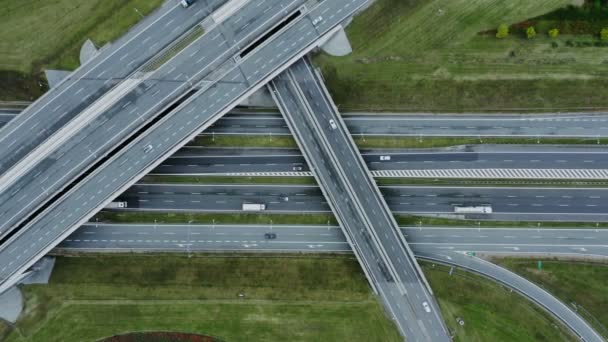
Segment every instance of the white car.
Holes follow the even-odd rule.
[[[194,3],[194,0],[181,0],[179,1],[182,6],[182,7],[186,8],[190,6],[190,5]]]
[[[151,144],[149,145],[147,145],[144,149],[144,153],[148,153],[152,151],[153,147]]]
[[[329,122],[330,126],[332,130],[336,130],[337,129],[337,125],[335,121],[332,119],[330,119]]]
[[[380,160],[383,161],[389,161],[391,160],[391,156],[389,155],[382,155],[384,156],[380,156]]]
[[[293,166],[292,170],[295,171],[302,171],[303,169],[303,167],[301,166]]]
[[[428,313],[432,312],[431,311],[431,309],[428,303],[428,301],[427,303],[426,301],[422,303],[424,310]]]
[[[318,16],[320,17],[315,18],[312,23],[313,25],[317,25],[319,23],[323,20],[322,16]]]

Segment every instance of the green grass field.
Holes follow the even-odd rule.
[[[44,68],[72,70],[79,65],[79,53],[81,45],[86,39],[90,39],[99,47],[121,36],[141,18],[134,8],[138,9],[143,14],[147,14],[160,5],[164,0],[33,0],[29,1],[13,0],[2,0],[0,4],[0,74],[2,78],[0,85],[0,100],[30,100],[40,95],[45,90],[45,86],[41,87],[37,82],[45,82],[42,73]]]
[[[526,111],[608,108],[602,92],[597,90],[606,87],[608,70],[605,47],[574,48],[565,46],[566,41],[589,40],[591,37],[563,35],[552,41],[543,31],[532,41],[518,35],[500,41],[492,35],[478,35],[484,31],[494,29],[501,23],[513,24],[543,14],[572,3],[571,0],[512,1],[492,0],[378,0],[371,8],[356,18],[347,31],[354,50],[352,55],[338,58],[321,54],[314,60],[321,66],[334,99],[344,110],[447,111]]]
[[[81,257],[59,257],[49,285],[29,285],[23,287],[26,300],[24,313],[11,334],[2,339],[9,342],[32,341],[93,341],[106,336],[133,331],[167,330],[208,334],[230,341],[400,341],[398,333],[371,292],[356,260],[350,256],[299,256],[295,255],[232,257],[213,255],[196,255],[192,257],[163,255],[88,255]],[[437,294],[448,325],[456,331],[456,341],[557,341],[567,337],[545,314],[521,297],[484,279],[458,271],[449,277],[447,268],[425,264],[424,268]],[[456,326],[455,317],[462,317],[466,323],[464,327]]]
[[[564,302],[571,305],[575,303],[577,308],[577,312],[594,325],[599,333],[608,338],[608,302],[608,292],[605,287],[608,282],[608,265],[603,263],[588,263],[551,260],[543,260],[542,270],[537,270],[537,260],[507,259],[498,260],[501,264],[532,281],[554,294]]]

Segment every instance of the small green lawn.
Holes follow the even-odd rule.
[[[486,279],[455,268],[452,277],[448,272],[449,268],[428,263],[421,263],[424,272],[438,300],[445,320],[451,331],[455,331],[455,341],[469,342],[476,341],[482,342],[489,341],[576,341],[563,326],[556,323],[546,312],[532,304],[518,294]],[[460,326],[457,322],[458,317],[465,321],[464,326]]]
[[[554,294],[565,303],[571,305],[576,304],[577,312],[595,327],[599,333],[608,338],[608,292],[606,287],[608,283],[608,264],[600,263],[589,263],[552,260],[542,260],[542,270],[538,269],[537,260],[530,260],[511,258],[497,260],[500,264],[529,279]]]
[[[144,15],[149,13],[163,3],[163,0],[33,0],[26,1],[17,0],[2,0],[0,4],[0,75],[3,79],[0,83],[0,100],[32,100],[41,95],[46,89],[46,83],[42,73],[44,68],[71,70],[79,66],[79,48],[86,39],[90,39],[99,47],[121,36],[141,18],[134,8],[138,9]]]
[[[133,331],[166,330],[209,334],[227,341],[401,341],[398,332],[371,291],[355,258],[351,256],[245,255],[225,256],[202,254],[191,257],[172,255],[87,255],[77,257],[58,257],[50,284],[22,286],[25,296],[25,310],[12,333],[2,340],[13,342],[30,341],[93,341],[111,335]],[[523,298],[485,279],[459,271],[450,276],[446,267],[422,265],[437,295],[448,326],[456,332],[456,341],[555,341],[569,338],[547,315]],[[456,326],[456,316],[465,319],[465,327]]]
[[[607,108],[605,97],[600,90],[608,85],[607,47],[571,47],[566,45],[597,38],[563,35],[553,40],[540,28],[534,41],[515,34],[501,41],[490,34],[478,34],[485,31],[496,29],[500,23],[513,24],[547,13],[572,3],[572,0],[427,0],[378,0],[372,7],[357,17],[347,29],[354,51],[352,55],[338,58],[322,54],[316,56],[315,61],[322,69],[333,97],[343,110],[418,111],[536,111]]]

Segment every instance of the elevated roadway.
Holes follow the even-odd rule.
[[[189,78],[183,79],[182,84],[188,85],[191,77],[202,77],[193,85],[195,93],[163,114],[163,117],[141,128],[133,138],[124,142],[96,167],[94,172],[87,174],[65,194],[61,193],[31,221],[26,224],[0,247],[0,292],[13,285],[32,264],[119,194],[231,109],[287,67],[310,51],[338,29],[340,23],[346,20],[364,4],[365,0],[349,0],[316,2],[307,0],[307,7],[298,7],[304,2],[300,1],[279,4],[268,0],[263,4],[251,2],[244,6],[227,21],[202,36],[179,53],[179,61],[174,56],[175,69],[165,70],[169,75],[182,66],[195,73]],[[198,53],[212,53],[216,50],[199,45],[208,39],[217,40],[214,45],[220,54],[229,60],[214,67],[214,71],[204,77],[195,60],[205,60]],[[260,34],[265,39],[248,47],[239,46],[231,39],[235,36],[227,33]],[[291,12],[293,20],[276,30],[271,30],[272,24],[279,25]],[[242,15],[253,18],[252,27],[242,28],[247,22]],[[314,19],[329,12],[323,21],[313,23]],[[255,26],[269,29],[261,33]],[[229,31],[242,27],[240,32]],[[288,6],[294,5],[294,9],[290,12]],[[240,25],[235,22],[240,19],[244,22]],[[176,74],[175,78],[188,77]],[[299,15],[293,16],[297,8]]]
[[[215,9],[221,6],[227,0],[200,0],[191,9],[184,9],[175,1],[167,1],[156,11],[142,20],[124,36],[101,49],[96,56],[76,70],[68,77],[28,107],[17,117],[0,129],[0,176],[20,160],[34,151],[43,142],[51,137],[63,127],[92,105],[106,93],[128,78],[137,79],[143,78],[145,71],[139,74],[133,73],[164,48],[206,17]]]
[[[424,341],[450,341],[449,335],[431,291],[403,237],[399,235],[396,223],[359,154],[320,78],[315,72],[307,59],[302,59],[272,81],[269,87],[296,140],[313,171],[323,193],[361,265],[374,291],[379,294],[385,307],[401,333],[407,340]]]
[[[302,1],[295,0],[285,4],[278,0],[267,0],[263,6],[251,4],[241,8],[240,12],[218,24],[198,38],[153,72],[146,80],[139,83],[122,98],[118,93],[116,102],[105,110],[103,114],[89,122],[85,121],[72,137],[53,137],[64,141],[26,165],[12,169],[0,177],[0,215],[5,218],[0,224],[0,237],[5,236],[32,217],[32,213],[52,200],[54,195],[63,191],[76,179],[95,168],[94,164],[113,154],[131,139],[136,139],[140,129],[144,129],[174,112],[175,107],[184,106],[206,89],[207,97],[216,95],[219,89],[212,89],[220,82],[224,82],[226,90],[233,93],[238,90],[247,89],[248,80],[243,79],[244,75],[234,68],[238,66],[233,59],[242,45],[249,44],[279,21],[281,17],[297,9]],[[191,118],[183,123],[197,122],[201,115],[189,113]],[[229,68],[233,68],[229,79],[224,74]],[[47,148],[51,141],[46,141],[40,148]],[[256,64],[262,60],[257,59],[248,63]],[[222,101],[214,100],[215,105],[221,105]],[[118,86],[123,87],[125,81]]]

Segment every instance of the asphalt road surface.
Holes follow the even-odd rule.
[[[608,169],[608,148],[600,146],[576,146],[572,145],[552,146],[518,145],[513,146],[495,145],[481,145],[479,146],[461,146],[453,148],[415,150],[400,149],[380,150],[362,150],[362,156],[370,170],[403,170],[498,169],[545,169],[549,170],[574,169]],[[168,159],[151,173],[156,174],[221,174],[255,172],[292,172],[311,171],[298,149],[241,148],[223,148],[185,147]],[[382,160],[384,156],[389,156],[391,160]]]
[[[151,15],[145,18],[125,35],[116,41],[102,49],[98,55],[75,71],[67,78],[27,108],[0,131],[0,175],[29,153],[110,90],[125,79],[134,76],[133,72],[164,48],[226,1],[227,0],[199,0],[193,8],[185,10],[175,1],[168,1]]]
[[[538,114],[520,115],[486,114],[412,114],[350,113],[343,115],[347,127],[351,134],[358,136],[407,136],[411,137],[440,136],[471,137],[581,137],[594,138],[608,136],[608,129],[605,124],[608,120],[608,114],[604,113]],[[290,135],[289,130],[283,118],[275,113],[261,113],[243,113],[230,115],[219,121],[206,132],[206,134],[221,134],[276,135]]]
[[[419,214],[454,214],[454,206],[473,206],[490,205],[493,209],[492,215],[468,215],[471,219],[539,220],[608,221],[608,188],[562,188],[480,187],[382,186],[380,189],[392,211],[396,213]],[[148,184],[137,184],[122,194],[118,199],[128,201],[128,210],[185,211],[219,211],[236,212],[240,211],[243,203],[264,203],[268,212],[329,212],[330,208],[320,189],[313,185],[175,185]]]

